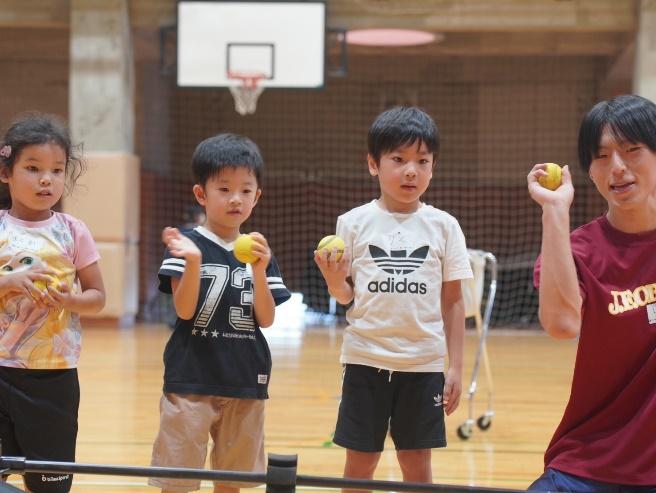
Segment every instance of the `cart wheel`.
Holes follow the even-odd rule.
[[[458,437],[463,440],[467,440],[471,437],[472,433],[472,429],[471,425],[467,423],[463,423],[458,427],[457,432]]]
[[[489,429],[492,423],[491,421],[491,417],[487,415],[481,415],[477,420],[477,425],[481,430],[485,430]]]

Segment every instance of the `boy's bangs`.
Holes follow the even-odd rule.
[[[424,143],[429,153],[436,153],[437,143],[428,135],[423,135],[422,133],[414,131],[408,131],[406,132],[396,134],[392,132],[390,136],[389,147],[383,150],[383,152],[392,152],[398,149],[411,147],[416,144],[418,150]]]
[[[237,163],[221,163],[220,165],[216,165],[211,168],[208,172],[205,181],[206,182],[212,179],[218,178],[224,170],[229,169],[233,171],[240,169],[244,169],[248,171],[253,177],[253,178],[259,188],[259,183],[256,171],[253,166],[243,163],[235,164]]]

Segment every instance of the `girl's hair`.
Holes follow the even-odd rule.
[[[601,136],[606,126],[617,140],[644,144],[656,153],[656,106],[652,101],[637,95],[622,95],[610,100],[601,102],[595,105],[584,118],[580,126],[578,146],[579,161],[582,168],[587,174],[592,161],[599,151]]]
[[[65,152],[66,158],[65,170],[66,176],[66,192],[70,194],[78,179],[84,171],[85,166],[81,156],[81,146],[73,146],[69,131],[63,120],[55,115],[40,113],[29,113],[17,119],[11,124],[0,142],[0,166],[6,166],[11,172],[16,161],[25,147],[33,145],[52,143],[58,146]],[[2,187],[0,194],[0,208],[7,208],[11,206],[11,200],[7,187]]]

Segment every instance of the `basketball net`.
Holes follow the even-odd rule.
[[[244,115],[255,113],[258,99],[264,88],[258,84],[264,78],[264,74],[258,73],[233,72],[229,73],[228,78],[241,81],[239,85],[233,86],[229,86],[230,91],[235,101],[235,109],[239,114]]]

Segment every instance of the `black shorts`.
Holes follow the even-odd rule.
[[[0,367],[0,438],[2,442],[2,455],[24,457],[31,460],[74,462],[75,458],[75,449],[78,426],[79,386],[77,369],[53,370],[40,370]],[[24,478],[26,487],[33,493],[66,493],[71,489],[72,474],[25,473]]]
[[[391,372],[367,366],[347,364],[345,368],[343,381],[342,396],[334,439],[334,443],[349,449],[365,452],[379,452],[383,450],[388,429],[397,450],[425,449],[446,446],[443,401],[444,373]]]

